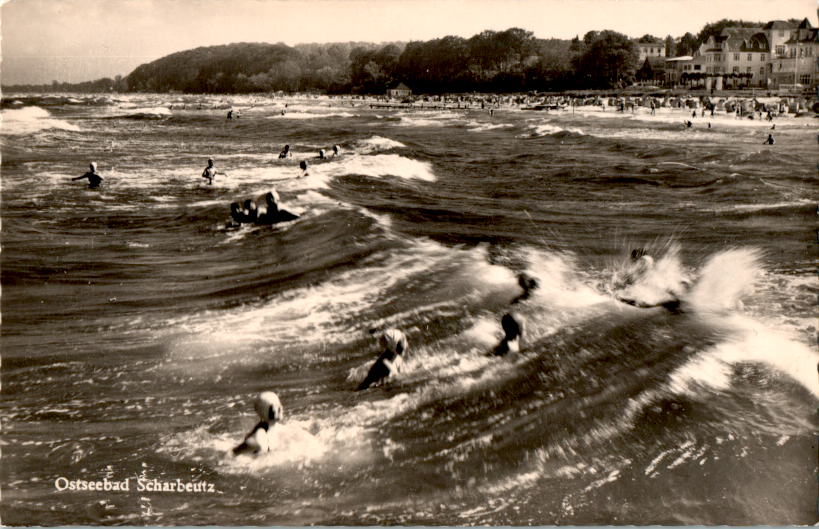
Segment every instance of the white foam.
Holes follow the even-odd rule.
[[[53,118],[49,112],[42,108],[33,106],[16,109],[8,109],[2,111],[2,127],[0,127],[0,132],[13,135],[28,134],[50,129],[55,129],[71,131],[81,131],[79,127],[66,121]]]
[[[321,166],[321,171],[328,176],[340,176],[348,174],[358,174],[373,177],[393,176],[406,179],[414,179],[432,182],[437,180],[430,163],[408,158],[395,154],[378,154],[370,156],[356,156],[344,157],[338,162]]]
[[[269,119],[281,119],[304,120],[325,118],[354,117],[356,115],[348,112],[318,113],[293,111],[288,111],[289,107],[283,115],[274,115],[269,117]]]
[[[369,138],[355,141],[355,151],[361,154],[370,154],[370,153],[406,147],[403,143],[387,138],[379,136],[373,136]]]
[[[689,292],[684,298],[686,302],[699,312],[708,311],[727,311],[736,307],[742,296],[751,292],[755,282],[762,272],[762,268],[760,263],[761,253],[757,248],[743,248],[720,252],[709,258],[700,271],[699,277]]]

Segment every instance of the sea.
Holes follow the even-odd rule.
[[[384,108],[369,100],[319,97],[203,96],[173,94],[53,95],[4,94],[2,114],[2,453],[0,518],[5,525],[745,525],[816,524],[817,516],[817,222],[817,124],[814,117],[780,116],[772,121],[667,108],[618,112],[612,107],[575,106],[553,111],[529,111],[514,107]],[[285,409],[274,446],[267,454],[233,456],[232,451],[257,421],[253,401],[263,391],[276,391]],[[410,343],[401,370],[380,386],[355,391],[381,350],[371,328],[402,329]],[[274,190],[297,220],[276,225],[229,227],[230,204]],[[500,318],[513,308],[525,324],[521,350],[502,357],[489,355],[502,337]],[[618,281],[629,268],[633,249],[653,257],[655,265],[625,288]],[[512,306],[521,272],[538,279],[530,298]],[[98,190],[79,179],[93,161],[105,180]],[[220,173],[211,186],[200,176],[210,157]],[[656,306],[677,291],[679,311]],[[285,144],[293,158],[278,159]]]

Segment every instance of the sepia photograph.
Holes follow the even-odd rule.
[[[819,239],[819,10],[812,0],[8,0],[0,3],[0,383],[0,523],[5,526],[740,526],[819,525],[819,371]]]

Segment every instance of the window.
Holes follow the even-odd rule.
[[[695,65],[693,65],[693,69],[696,70],[701,70],[701,65],[697,64]],[[819,60],[818,61],[819,63]]]
[[[720,54],[715,54],[714,59],[717,62],[721,62],[722,60],[722,55]]]
[[[734,66],[733,69],[733,73],[739,73],[740,71],[740,67],[738,66]]]
[[[740,53],[734,53],[734,59],[735,61],[739,61],[740,59]]]
[[[809,74],[804,74],[800,75],[800,84],[806,85],[810,85],[811,83],[811,75]]]
[[[759,72],[760,76],[764,76],[765,72],[765,67],[761,67]]]
[[[783,45],[777,45],[775,48],[776,55],[779,56],[784,56],[785,54],[785,46]]]
[[[746,71],[748,74],[752,74],[752,67],[748,66],[750,67],[747,67]]]
[[[747,56],[747,61],[752,63],[753,57],[751,53],[748,53]]]
[[[760,55],[760,59],[761,61],[765,61],[766,59],[766,53],[765,55],[764,53]]]

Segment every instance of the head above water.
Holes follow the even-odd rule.
[[[637,248],[632,250],[631,255],[631,259],[635,261],[648,254],[644,248]]]
[[[277,211],[279,208],[280,197],[279,196],[275,189],[265,194],[265,200],[269,211]]]
[[[526,273],[520,273],[518,276],[518,283],[521,288],[525,291],[535,290],[539,287],[539,283],[537,279],[533,277]]]
[[[283,407],[277,394],[271,391],[267,391],[259,394],[254,403],[255,410],[262,421],[270,423],[275,423],[283,419]]]
[[[209,167],[213,166],[214,164],[214,160],[211,158],[210,157],[207,161]]]
[[[299,165],[301,169],[306,171],[308,166],[307,162],[303,160],[304,161],[301,161]]]
[[[97,163],[95,162],[90,162],[89,166],[92,173],[97,171]]]

